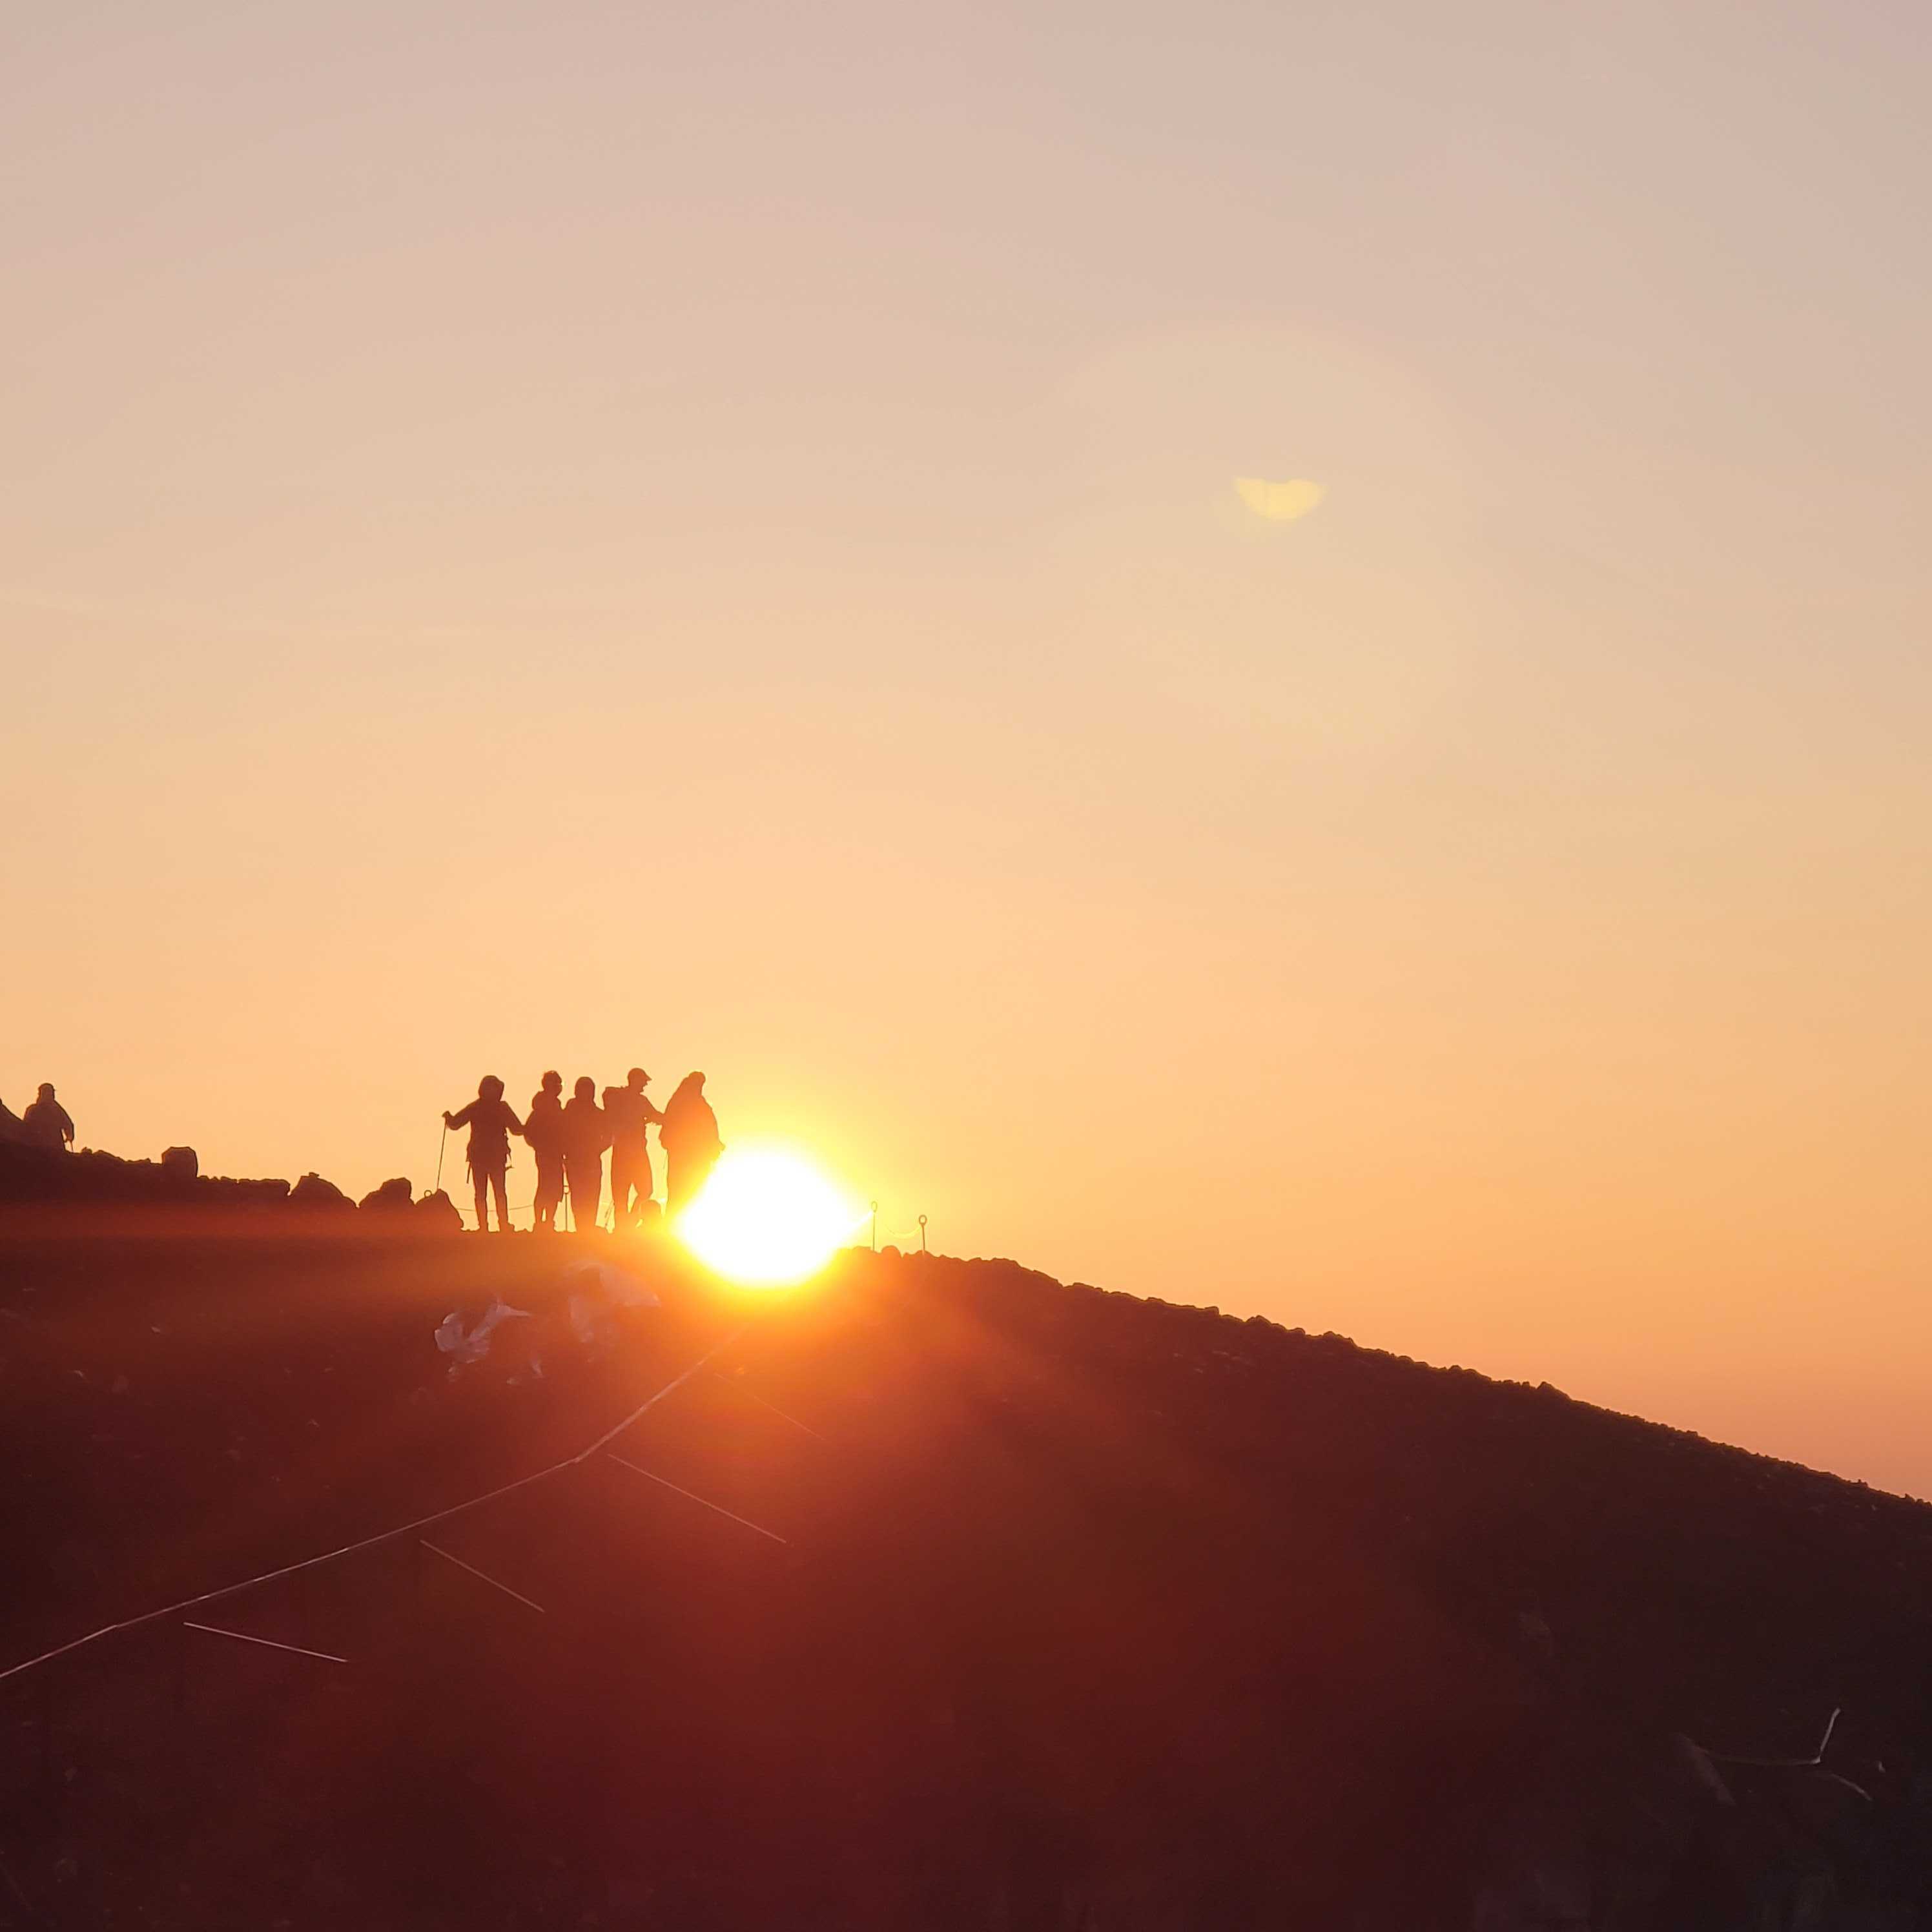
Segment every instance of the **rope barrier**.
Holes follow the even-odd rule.
[[[539,1614],[544,1614],[543,1606],[440,1546],[424,1539],[418,1539],[421,1546],[489,1585]]]
[[[454,1516],[584,1462],[740,1340],[748,1324],[742,1324],[722,1342],[643,1402],[581,1452],[465,1501],[340,1546],[100,1628],[0,1670],[1,1683],[109,1636],[129,1630],[374,1547]]]
[[[1810,1768],[1821,1766],[1842,1712],[1840,1708],[1833,1708],[1816,1754],[1809,1758],[1778,1758],[1744,1756],[1717,1751],[1700,1746],[1696,1748],[1714,1762],[1743,1766],[1771,1768]]]
[[[749,1324],[745,1324],[733,1331],[724,1340],[690,1366],[570,1461],[572,1464],[581,1464],[628,1428],[650,1408],[702,1370],[710,1362],[742,1337]]]
[[[611,1451],[608,1459],[781,1544],[788,1544],[788,1539],[672,1482]]]
[[[746,1396],[800,1431],[821,1442],[829,1442],[829,1439],[819,1432],[780,1408],[736,1380],[719,1375],[717,1371],[712,1371],[712,1377],[725,1386]]]
[[[184,1619],[182,1628],[320,1660],[346,1664],[351,1660],[341,1656],[241,1632]]]

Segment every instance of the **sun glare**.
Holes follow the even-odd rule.
[[[805,1158],[784,1149],[728,1150],[676,1226],[680,1238],[706,1264],[734,1282],[748,1286],[781,1286],[800,1282],[820,1269],[854,1233],[862,1218],[834,1186]]]

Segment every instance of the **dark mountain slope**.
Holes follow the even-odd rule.
[[[1932,1510],[1565,1400],[1202,1310],[1060,1286],[1008,1264],[854,1255],[818,1287],[780,1298],[724,1297],[662,1253],[642,1263],[665,1305],[614,1317],[609,1348],[583,1346],[566,1318],[567,1244],[55,1238],[0,1238],[0,1387],[7,1392],[12,1549],[28,1553],[7,1652],[399,1522],[569,1454],[713,1347],[724,1351],[591,1462],[436,1528],[440,1546],[543,1606],[537,1612],[406,1539],[221,1602],[204,1620],[351,1659],[326,1664],[160,1624],[58,1662],[50,1785],[42,1784],[32,1678],[10,1680],[14,1809],[0,1844],[32,1909],[56,1924],[1151,1927],[1914,1924],[1927,1898],[1924,1680]],[[444,1313],[501,1293],[536,1318],[454,1381],[430,1336]],[[1752,1758],[1803,1758],[1844,1708],[1822,1768],[1715,1764],[1690,1744]]]

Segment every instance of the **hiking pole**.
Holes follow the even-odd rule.
[[[448,1127],[446,1120],[442,1128],[439,1144],[439,1154],[436,1173],[436,1191],[441,1192],[441,1178]]]

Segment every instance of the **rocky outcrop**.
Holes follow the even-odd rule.
[[[160,1161],[130,1160],[95,1149],[71,1153],[0,1142],[0,1206],[137,1208],[174,1206],[256,1210],[278,1208],[290,1197],[289,1183],[278,1179],[255,1180],[200,1176],[192,1149],[170,1149]]]
[[[314,1172],[304,1174],[293,1188],[280,1179],[240,1179],[202,1175],[196,1150],[187,1146],[170,1147],[158,1161],[130,1160],[94,1149],[70,1153],[12,1142],[0,1136],[0,1208],[56,1208],[74,1210],[179,1208],[260,1213],[292,1210],[329,1219],[354,1213],[358,1205],[332,1182]],[[358,1204],[370,1223],[416,1234],[461,1229],[461,1218],[443,1193],[416,1203],[410,1181],[399,1177],[385,1182]]]

